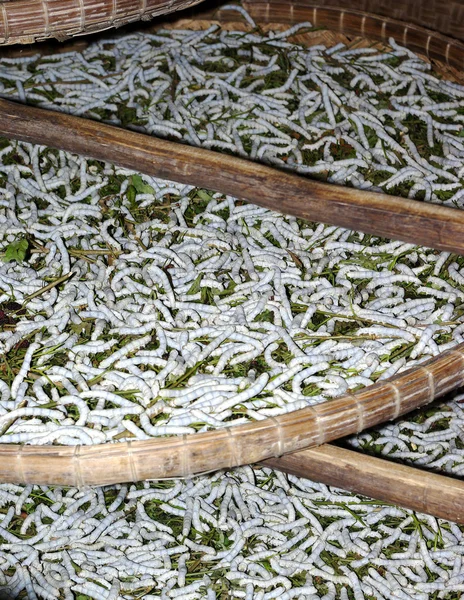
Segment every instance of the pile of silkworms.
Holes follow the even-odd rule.
[[[462,477],[464,473],[464,454],[463,450],[464,442],[464,395],[460,393],[446,403],[427,411],[423,410],[413,417],[408,417],[392,424],[387,424],[349,438],[349,444],[374,454],[383,455],[409,463],[419,467],[426,466],[430,469]]]
[[[1,485],[0,500],[4,513],[0,528],[0,588],[7,589],[14,599],[24,591],[29,600],[87,598],[106,600],[145,598],[149,600],[184,600],[234,598],[249,600],[293,599],[326,600],[427,600],[431,598],[456,599],[464,589],[463,552],[463,533],[457,525],[387,505],[382,505],[314,483],[268,470],[255,470],[245,467],[227,473],[201,477],[185,482],[149,483],[85,490],[9,485]]]
[[[282,414],[369,385],[464,341],[464,258],[287,217],[218,194],[156,179],[42,147],[2,140],[0,144],[0,259],[0,409],[0,443],[92,444],[200,431]],[[456,598],[464,589],[462,530],[457,525],[368,500],[274,471],[243,468],[186,481],[150,482],[86,490],[0,484],[0,589],[15,597],[86,600],[215,598],[341,600]],[[464,88],[440,80],[414,55],[393,43],[389,52],[341,47],[305,49],[289,41],[306,23],[285,33],[167,31],[101,40],[80,53],[1,60],[0,94],[276,164],[333,181],[459,206],[462,201]],[[350,443],[367,450],[462,476],[464,467],[462,394],[451,401],[353,438]]]

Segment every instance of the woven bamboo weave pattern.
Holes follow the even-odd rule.
[[[186,8],[200,0],[126,0],[88,1],[84,0],[14,0],[7,3],[0,1],[0,44],[25,43],[30,43],[50,38],[55,38],[62,40],[75,35],[80,35],[115,27],[142,19],[149,19],[155,16]]]
[[[355,10],[399,20],[409,24],[419,25],[459,39],[464,39],[464,0],[458,0],[375,0],[326,0],[322,3],[314,0],[299,0],[296,5],[309,7],[318,6],[346,10]],[[271,15],[273,8],[274,0],[269,1]]]
[[[275,22],[292,24],[304,21],[310,21],[314,26],[327,28],[343,34],[387,42],[390,37],[414,51],[422,54],[431,59],[439,60],[460,70],[464,68],[464,44],[443,34],[441,29],[430,29],[434,24],[426,22],[420,25],[379,15],[377,11],[369,13],[358,10],[357,3],[352,2],[350,9],[333,8],[324,3],[311,6],[303,1],[288,3],[276,0],[269,2],[262,2],[258,0],[253,0],[242,4],[258,22]],[[464,39],[464,24],[460,35],[460,39]]]
[[[308,20],[318,27],[326,27],[336,32],[385,41],[392,37],[413,50],[462,70],[464,59],[464,45],[454,38],[464,40],[464,0],[457,2],[429,3],[424,0],[404,0],[398,3],[378,3],[366,0],[360,3],[352,0],[328,0],[322,4],[313,0],[297,0],[297,2],[245,0],[242,4],[253,18],[263,23],[292,23]],[[219,9],[222,2],[215,0],[146,0],[105,0],[101,3],[94,0],[0,0],[0,45],[20,43],[26,44],[52,38],[63,40],[69,37],[100,31],[191,7],[201,2],[201,6],[193,13],[184,10],[182,14],[186,16],[192,15],[195,19],[212,18],[227,21],[231,17]]]

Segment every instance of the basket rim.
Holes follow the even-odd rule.
[[[145,480],[183,478],[278,458],[284,455],[324,444],[344,436],[357,433],[421,407],[464,384],[464,342],[454,348],[398,375],[359,391],[313,406],[303,408],[280,416],[207,432],[172,437],[84,446],[64,446],[0,444],[0,482],[70,486],[79,488]]]
[[[417,408],[464,383],[464,343],[432,360],[380,384],[375,384],[359,392],[281,416],[243,425],[180,437],[93,446],[36,446],[0,445],[0,481],[69,485],[101,485],[133,480],[186,476],[219,468],[228,468],[259,461],[330,441],[391,419]],[[0,130],[6,136],[74,152],[153,174],[154,168],[159,176],[196,184],[241,197],[283,211],[278,199],[291,198],[306,207],[310,201],[313,206],[324,205],[324,194],[328,194],[328,217],[319,212],[319,220],[333,222],[343,213],[332,208],[339,201],[341,207],[353,202],[347,216],[353,216],[353,204],[356,209],[354,224],[359,222],[361,212],[374,210],[371,220],[367,219],[365,225],[371,232],[376,213],[379,226],[394,235],[395,228],[404,224],[403,235],[412,229],[420,236],[429,231],[423,226],[417,228],[417,218],[432,227],[431,234],[438,233],[435,242],[440,246],[440,233],[447,224],[454,250],[464,252],[464,214],[460,210],[314,182],[293,174],[214,152],[166,141],[101,123],[0,99]],[[392,216],[394,209],[401,219],[385,219],[385,214]],[[249,191],[244,193],[229,184],[240,185]],[[287,203],[285,212],[292,212],[292,205]],[[262,202],[266,191],[266,198],[274,201]],[[322,193],[315,195],[314,188]]]
[[[0,45],[29,44],[52,38],[64,41],[70,37],[77,37],[119,27],[142,20],[146,21],[156,17],[163,19],[202,17],[213,19],[219,16],[222,21],[230,20],[220,11],[226,0],[0,0]],[[321,0],[242,0],[241,4],[252,16],[262,22],[278,22],[293,23],[303,20],[311,20],[315,26],[326,25],[341,33],[351,34],[357,30],[361,36],[387,41],[392,34],[396,32],[398,41],[416,51],[418,42],[427,57],[436,58],[437,50],[445,64],[454,64],[458,68],[464,67],[464,25],[460,28],[458,37],[452,37],[440,27],[447,27],[447,21],[459,22],[459,17],[451,18],[462,4],[464,10],[464,0],[459,0],[453,4],[455,10],[450,18],[436,18],[437,30],[430,27],[429,0],[404,0],[405,7],[412,6],[417,9],[402,10],[415,22],[409,22],[384,15],[385,7],[379,6],[379,13],[359,10],[359,0],[327,0],[327,5]],[[455,48],[461,52],[450,56],[450,51]],[[87,16],[92,14],[92,19],[86,23]],[[369,6],[374,0],[366,0]],[[422,17],[424,7],[428,8]],[[439,48],[435,47],[437,41]]]

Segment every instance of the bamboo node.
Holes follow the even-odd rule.
[[[147,10],[147,0],[140,0],[139,18],[142,19],[145,14]]]
[[[424,365],[421,369],[421,370],[426,372],[427,374],[428,385],[429,391],[429,398],[428,403],[433,401],[435,397],[435,378],[433,372],[425,366]]]
[[[48,37],[50,33],[50,24],[48,6],[46,1],[42,0],[42,6],[44,18],[44,36]]]
[[[429,50],[430,42],[432,38],[432,36],[430,35],[428,35],[425,50],[427,58],[429,58]]]
[[[74,472],[75,482],[75,486],[80,489],[85,488],[85,482],[81,470],[81,454],[80,456],[81,449],[81,445],[75,445],[72,457],[72,461]]]
[[[394,383],[388,383],[389,387],[391,388],[393,392],[393,396],[395,405],[395,409],[393,414],[390,420],[394,420],[398,418],[400,414],[401,410],[401,404],[402,404],[401,400],[401,395],[397,387]]]
[[[402,41],[403,45],[407,46],[407,40],[408,28],[409,27],[405,26],[403,32],[403,39]]]
[[[190,458],[190,450],[188,447],[188,434],[183,433],[182,436],[182,448],[181,457],[182,465],[181,469],[182,477],[188,478],[192,476],[193,474],[191,470]]]
[[[284,443],[285,437],[283,434],[283,429],[281,424],[279,420],[272,416],[271,415],[270,419],[274,424],[277,430],[278,439],[277,444],[277,452],[274,456],[278,458],[284,455]]]
[[[0,8],[1,6],[3,20],[4,30],[4,37],[2,41],[1,39],[1,43],[7,43],[9,39],[10,35],[9,34],[9,21],[7,12],[6,7],[4,3],[0,3]]]
[[[132,445],[132,441],[128,439],[127,444],[127,454],[130,472],[132,482],[136,482],[140,480],[137,473],[137,468],[135,462]]]
[[[357,431],[358,433],[364,430],[365,429],[364,420],[364,410],[365,410],[363,405],[359,400],[356,394],[354,394],[350,392],[349,394],[352,398],[355,404],[357,412],[358,423],[357,424]]]
[[[85,7],[84,0],[78,0],[79,10],[79,28],[82,30],[86,29],[85,28]]]
[[[387,23],[385,19],[382,23],[381,32],[381,36],[382,40],[385,40],[386,38],[386,33]]]
[[[241,457],[241,453],[237,453],[237,445],[236,440],[231,427],[227,427],[226,430],[228,437],[227,439],[229,447],[229,468],[233,468],[237,466],[242,464]]]
[[[23,458],[23,451],[24,447],[22,444],[18,449],[16,456],[17,463],[18,467],[18,473],[21,480],[22,484],[27,485],[28,482],[27,482],[24,471]]]

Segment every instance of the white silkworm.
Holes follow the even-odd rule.
[[[215,412],[219,413],[247,400],[259,394],[265,387],[269,379],[269,375],[267,373],[263,373],[250,388],[229,398],[221,403],[215,407]]]
[[[103,360],[100,364],[100,368],[104,369],[108,367],[117,361],[121,358],[134,351],[142,348],[148,344],[151,338],[150,336],[144,336],[131,342],[130,342],[107,358]]]

